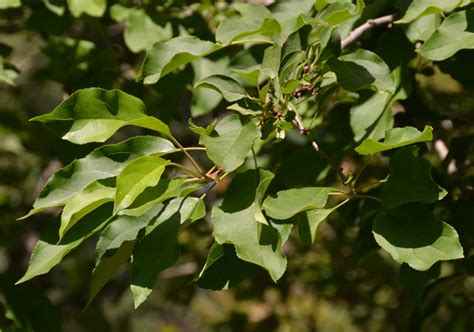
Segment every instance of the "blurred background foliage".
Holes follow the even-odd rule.
[[[86,309],[90,272],[94,265],[94,243],[93,239],[51,272],[19,287],[13,284],[25,270],[33,245],[59,211],[46,211],[25,222],[15,221],[28,211],[36,194],[54,171],[91,151],[95,144],[78,146],[59,140],[39,125],[27,122],[30,117],[49,112],[73,91],[87,87],[119,88],[144,100],[150,113],[170,123],[182,142],[192,146],[197,137],[186,128],[191,115],[195,124],[206,125],[226,111],[219,95],[207,89],[193,90],[193,83],[210,74],[229,71],[228,66],[246,68],[261,61],[262,49],[258,45],[245,48],[237,46],[198,61],[150,86],[135,82],[146,49],[155,42],[188,33],[212,41],[217,24],[234,11],[232,2],[171,0],[161,1],[85,1],[45,0],[0,1],[0,331],[365,331],[468,331],[474,324],[474,261],[472,257],[474,240],[474,217],[473,171],[474,50],[463,50],[448,60],[435,63],[414,55],[402,29],[375,28],[359,42],[362,48],[375,50],[389,64],[395,66],[400,57],[412,57],[409,70],[411,95],[394,106],[397,126],[429,124],[435,128],[435,139],[425,155],[434,166],[433,175],[438,183],[449,191],[449,196],[435,206],[436,215],[457,228],[467,259],[440,263],[425,272],[417,272],[405,265],[399,266],[385,253],[378,249],[370,231],[375,209],[371,201],[350,202],[331,216],[329,221],[321,225],[315,245],[308,247],[293,235],[285,248],[289,266],[283,278],[276,285],[263,272],[227,291],[211,291],[198,288],[193,280],[204,263],[210,243],[208,222],[197,223],[179,236],[183,252],[179,264],[162,274],[149,300],[137,310],[133,309],[131,291],[127,288],[128,270],[124,268]],[[309,183],[331,185],[336,179],[327,166],[310,148],[303,148],[299,136],[289,134],[289,140],[262,148],[258,163],[277,173],[272,186],[285,189]],[[340,160],[347,173],[361,168],[361,158],[349,151],[354,144],[349,119],[351,96],[342,94],[330,101],[316,133],[322,145],[334,159]],[[405,1],[366,1],[366,8],[354,26],[371,17],[381,16],[403,8]],[[282,17],[293,10],[305,11],[313,7],[312,1],[265,1],[251,1],[262,3]],[[386,177],[389,159],[380,155],[372,161],[361,182],[369,186],[373,179]],[[226,188],[224,181],[207,198],[211,203],[222,195]],[[138,129],[126,128],[112,139],[118,141],[137,133]]]

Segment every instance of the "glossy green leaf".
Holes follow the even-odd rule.
[[[427,270],[434,264],[439,261],[458,259],[463,257],[463,250],[459,242],[458,235],[454,228],[449,225],[434,218],[432,214],[424,205],[415,203],[409,203],[390,210],[383,210],[375,217],[373,228],[373,233],[376,241],[383,249],[390,253],[393,258],[399,263],[406,263],[415,270]]]
[[[243,260],[260,266],[268,272],[274,281],[278,280],[283,274],[286,268],[286,258],[282,251],[282,245],[288,238],[292,225],[273,223],[269,225],[257,220],[262,217],[260,205],[264,194],[273,176],[272,172],[261,170],[252,170],[239,174],[233,179],[226,193],[221,206],[214,206],[212,213],[212,219],[215,239],[218,244],[233,244],[238,257]]]
[[[389,209],[393,208],[408,202],[415,202],[432,203],[443,198],[447,193],[444,189],[438,186],[431,176],[431,165],[426,159],[417,156],[417,147],[406,147],[395,152],[390,160],[390,172],[388,180],[384,184],[381,189],[380,194],[384,208]]]
[[[91,281],[88,304],[88,306],[98,293],[105,285],[108,281],[112,279],[122,264],[126,262],[130,257],[133,251],[134,241],[128,241],[123,243],[116,251],[113,255],[109,256],[103,257],[98,265],[96,265],[92,272]]]
[[[233,78],[225,75],[213,75],[202,79],[195,84],[195,88],[204,87],[210,88],[220,93],[226,100],[230,102],[234,102],[243,98],[248,97],[247,93],[243,87]]]
[[[447,59],[462,49],[474,49],[474,10],[472,9],[452,14],[444,20],[438,28],[426,41],[418,51],[420,55],[431,60],[439,61]]]
[[[114,200],[115,192],[115,188],[109,187],[98,181],[95,181],[71,198],[66,204],[61,215],[61,223],[59,231],[60,240],[68,230],[76,223],[87,214],[98,207],[106,203]]]
[[[325,207],[330,192],[334,191],[334,188],[324,187],[303,187],[305,188],[291,189],[278,192],[276,197],[270,197],[266,198],[263,204],[263,208],[269,217],[281,220],[289,219],[290,218],[298,213],[309,210],[316,209],[321,209]]]
[[[215,128],[217,136],[202,135],[200,140],[207,149],[207,154],[212,161],[227,172],[232,171],[244,163],[245,159],[251,148],[255,140],[260,137],[260,132],[256,125],[251,120],[242,125],[239,115],[231,115],[223,119]]]
[[[157,118],[145,115],[145,105],[140,99],[119,90],[106,90],[98,88],[89,88],[77,91],[59,105],[53,112],[33,118],[32,121],[38,121],[44,124],[54,132],[64,139],[77,144],[83,144],[91,142],[103,142],[109,138],[119,129],[125,126],[130,125],[138,126],[156,131],[166,136],[172,136],[169,127]]]
[[[197,283],[201,288],[216,290],[221,290],[230,288],[237,284],[245,278],[253,277],[259,270],[258,266],[242,260],[237,257],[234,246],[229,244],[224,244],[222,245],[214,243],[210,249],[208,255],[205,265],[200,273]]]
[[[139,78],[143,80],[145,84],[153,84],[159,81],[160,78],[177,69],[181,66],[189,63],[198,58],[205,56],[218,50],[221,47],[209,41],[205,41],[193,36],[181,36],[165,42],[159,42],[155,44],[148,50],[147,55],[144,61],[140,76]]]
[[[216,31],[216,41],[223,45],[227,45],[237,41],[247,39],[264,40],[268,40],[268,36],[270,36],[281,31],[281,28],[279,24],[272,16],[268,9],[260,5],[252,4],[237,3],[233,6],[243,15],[239,17],[234,16],[227,18],[221,22]]]
[[[380,142],[370,138],[366,139],[357,147],[355,149],[359,154],[366,155],[388,150],[412,144],[432,140],[432,127],[426,125],[422,133],[415,128],[407,126],[402,128],[394,128],[386,131],[384,141]]]
[[[152,290],[159,273],[165,269],[175,264],[178,260],[180,251],[177,236],[180,225],[190,219],[198,219],[203,217],[202,210],[198,208],[198,214],[195,213],[195,209],[199,204],[200,200],[196,198],[177,198],[169,203],[157,219],[153,225],[146,227],[143,237],[136,242],[133,254],[132,264],[131,287],[134,297],[135,308],[145,301],[145,300]]]
[[[21,0],[0,0],[0,10],[10,8],[16,8],[21,7]]]
[[[165,168],[170,162],[158,156],[152,156],[154,155],[140,157],[128,164],[117,177],[117,188],[115,198],[115,204],[114,211],[116,212],[124,209],[130,206],[134,201],[146,188],[156,186],[160,180]]]
[[[394,79],[387,64],[376,54],[367,50],[359,49],[355,52],[341,56],[336,59],[329,59],[329,65],[336,74],[338,82],[344,89],[351,91],[356,91],[360,89],[371,89],[377,91],[385,91],[394,92],[396,89]]]
[[[162,154],[174,150],[173,144],[163,138],[150,136],[138,136],[117,144],[104,146],[96,149],[87,156],[76,160],[67,166],[57,171],[47,183],[38,196],[31,211],[21,219],[26,218],[48,208],[62,206],[70,199],[90,184],[96,180],[117,176],[129,162],[141,156],[153,154]]]
[[[136,198],[130,206],[123,210],[119,212],[120,215],[139,216],[145,213],[152,208],[158,204],[167,200],[171,198],[180,196],[183,184],[184,178],[176,178],[174,179],[161,179],[156,186],[150,187],[145,188]]]
[[[89,237],[102,229],[111,220],[112,210],[112,204],[104,204],[81,219],[81,222],[72,227],[63,239],[58,244],[39,240],[30,258],[28,269],[25,274],[17,283],[22,283],[34,277],[48,272],[61,261],[63,257]]]
[[[86,15],[97,17],[101,17],[104,15],[107,5],[107,0],[67,0],[69,10],[74,17],[79,17],[83,14],[88,14]]]
[[[422,16],[437,13],[442,13],[446,11],[450,11],[463,3],[463,0],[413,0],[408,7],[403,17],[396,21],[396,23],[408,23]]]
[[[370,95],[366,96],[361,93],[358,104],[351,107],[350,114],[350,123],[354,136],[354,141],[358,142],[365,138],[370,138],[376,140],[378,140],[384,137],[387,130],[392,129],[393,125],[392,107],[393,97],[389,92],[384,91],[382,92],[372,92]]]

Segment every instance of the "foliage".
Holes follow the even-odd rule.
[[[323,1],[276,2],[267,8],[261,4],[169,1],[163,3],[122,1],[109,7],[105,1],[0,1],[0,8],[20,20],[28,16],[26,25],[47,41],[44,51],[50,61],[38,74],[60,83],[67,96],[52,112],[32,117],[63,140],[80,146],[64,168],[57,169],[39,192],[31,210],[23,218],[47,214],[52,219],[47,234],[36,243],[27,270],[17,285],[48,272],[91,238],[97,240],[88,304],[126,263],[130,261],[130,286],[136,308],[150,297],[160,275],[180,262],[184,255],[193,257],[193,246],[182,239],[200,231],[208,249],[207,259],[197,258],[202,269],[193,274],[198,287],[219,290],[235,287],[264,272],[276,283],[288,272],[288,278],[297,278],[298,265],[291,265],[292,246],[311,253],[310,245],[317,243],[326,219],[345,220],[342,230],[355,230],[353,264],[366,264],[375,253],[394,269],[387,257],[400,264],[400,279],[407,289],[413,286],[412,319],[403,326],[430,328],[433,314],[462,288],[472,284],[472,227],[468,225],[472,174],[472,134],[466,120],[474,104],[468,93],[447,111],[437,104],[438,95],[446,99],[442,80],[429,77],[449,73],[454,86],[472,90],[472,81],[462,69],[474,47],[474,12],[470,1]],[[18,328],[41,329],[35,318],[24,318],[9,293],[3,298],[10,318]],[[22,71],[9,62],[10,47],[0,53],[0,81],[13,86]],[[21,155],[21,143],[13,151],[5,139],[0,151]],[[10,129],[0,127],[3,136],[19,141]],[[5,280],[9,292],[22,292],[20,288]],[[468,326],[466,313],[462,315],[458,326]],[[114,52],[114,42],[121,46],[121,52]],[[119,26],[119,38],[110,31]],[[142,62],[139,53],[147,50]],[[472,305],[472,298],[461,298]]]

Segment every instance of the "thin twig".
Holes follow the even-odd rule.
[[[394,13],[392,14],[373,19],[369,19],[363,24],[355,29],[351,31],[347,37],[341,41],[341,49],[343,49],[358,39],[367,31],[371,29],[376,26],[387,25],[393,23],[396,18],[398,14]]]
[[[199,173],[200,174],[204,176],[205,173],[203,171],[199,165],[189,153],[179,142],[179,141],[172,136],[170,136],[171,141],[187,156],[192,163],[193,165]]]
[[[320,148],[318,144],[314,141],[312,141],[312,145],[315,150],[316,150],[323,160],[333,167],[336,171],[337,174],[341,180],[344,185],[346,182],[346,178],[342,171],[342,168],[340,167],[331,160]]]

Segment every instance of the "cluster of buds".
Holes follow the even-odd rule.
[[[307,94],[312,91],[313,87],[312,84],[308,83],[306,84],[304,84],[299,87],[293,92],[293,96],[297,98],[299,98]],[[311,94],[314,95],[314,92]]]
[[[274,107],[272,107],[269,112],[264,113],[260,119],[259,125],[258,126],[259,128],[263,128],[265,124],[268,120],[272,120],[276,118],[276,119],[280,119],[283,117],[283,113],[278,109]]]

